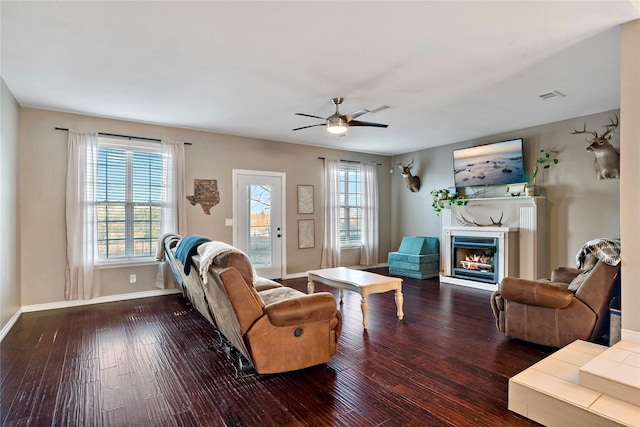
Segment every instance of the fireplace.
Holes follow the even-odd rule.
[[[440,282],[468,286],[488,290],[497,290],[497,284],[506,276],[517,276],[519,263],[518,244],[518,229],[509,227],[489,227],[452,226],[443,228],[443,272],[440,278]]]
[[[547,259],[547,231],[546,219],[548,215],[545,197],[481,197],[469,199],[467,205],[463,206],[454,205],[447,209],[443,209],[441,213],[442,228],[441,241],[441,268],[444,274],[449,275],[450,259],[445,262],[445,258],[450,255],[450,246],[447,247],[447,238],[451,231],[461,227],[467,230],[477,230],[482,233],[482,229],[499,227],[484,227],[462,226],[458,222],[461,215],[481,223],[487,223],[490,218],[498,218],[503,217],[502,225],[498,228],[516,230],[516,234],[509,237],[510,246],[516,245],[516,274],[509,266],[501,265],[509,270],[509,275],[532,280],[548,276]]]
[[[498,255],[499,243],[497,238],[482,237],[452,236],[452,245],[451,266],[452,277],[474,280],[494,284],[498,282],[498,265],[499,259]]]

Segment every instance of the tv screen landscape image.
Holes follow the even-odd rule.
[[[523,142],[522,138],[466,148],[453,150],[454,166],[454,179],[456,187],[462,187],[494,185],[506,185],[516,183],[525,182],[524,171],[523,151],[522,146]]]

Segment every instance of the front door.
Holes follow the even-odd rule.
[[[271,279],[282,278],[284,274],[284,254],[285,250],[284,225],[285,200],[284,193],[285,173],[241,170],[233,170],[234,204],[233,230],[234,246],[243,251],[249,256],[259,276]]]

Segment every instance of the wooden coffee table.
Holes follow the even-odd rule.
[[[356,292],[360,294],[362,299],[361,306],[363,317],[363,328],[367,328],[368,294],[380,293],[394,290],[397,309],[397,315],[400,320],[404,318],[403,309],[402,278],[398,278],[385,276],[374,273],[342,267],[332,268],[308,271],[308,283],[307,290],[309,294],[314,293],[314,281],[340,290],[340,303],[342,303],[344,289]]]

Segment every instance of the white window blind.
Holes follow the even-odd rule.
[[[340,174],[340,237],[341,245],[347,246],[352,245],[361,245],[361,239],[362,210],[361,203],[361,184],[359,167],[340,167]]]
[[[98,230],[98,252],[100,261],[119,261],[154,257],[160,232],[161,205],[163,189],[162,168],[162,156],[159,144],[128,141],[122,141],[100,138],[99,143],[96,190],[96,199]]]

